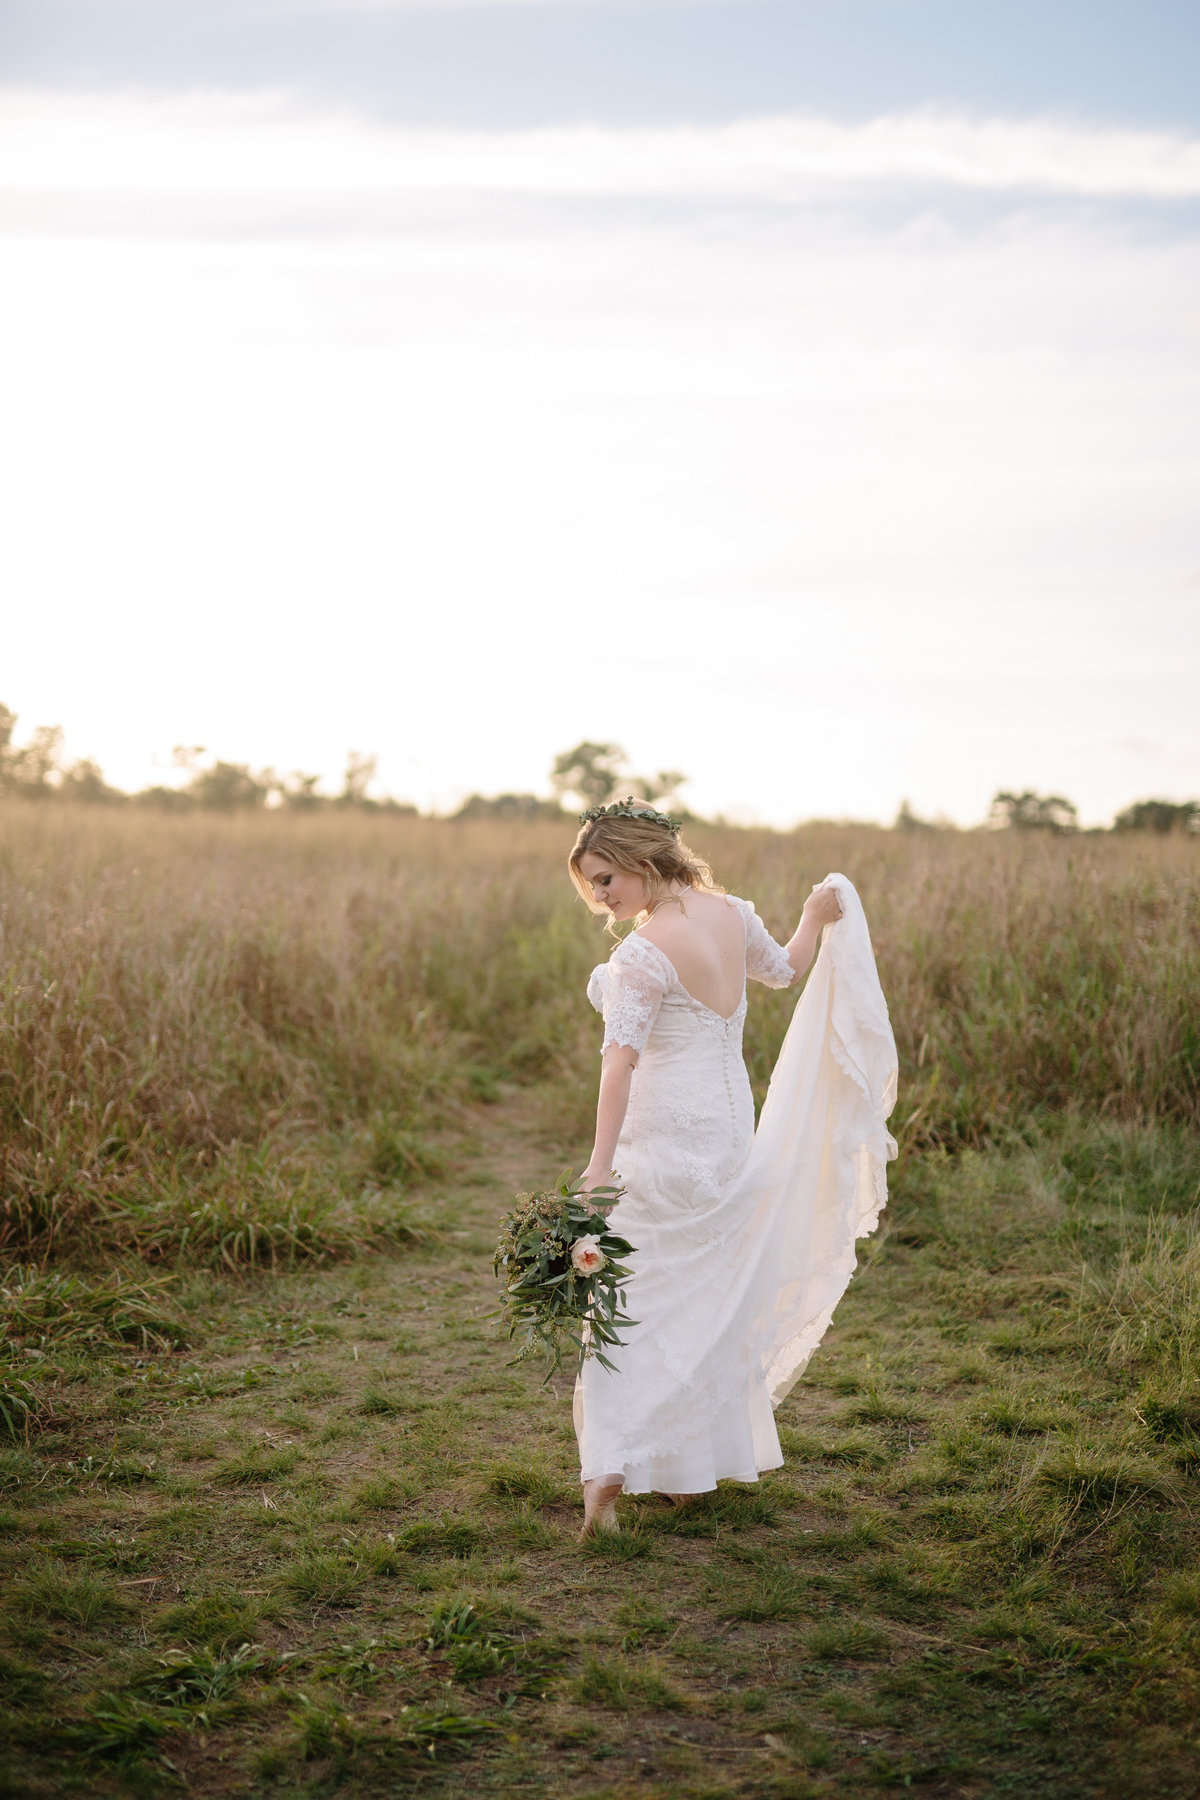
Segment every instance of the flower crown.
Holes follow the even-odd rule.
[[[682,823],[629,796],[624,801],[617,801],[607,806],[598,804],[579,815],[580,825],[587,824],[603,818],[625,817],[642,820],[659,825],[674,833],[681,829]]]

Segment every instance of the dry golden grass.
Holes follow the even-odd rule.
[[[468,1098],[488,1095],[498,1079],[557,1081],[566,1117],[581,1124],[592,1102],[596,1030],[581,993],[587,970],[609,947],[564,878],[570,824],[447,823],[350,815],[189,818],[16,804],[3,814],[0,1070],[2,1241],[11,1254],[129,1248],[143,1255],[243,1261],[334,1253],[405,1229],[395,1196],[437,1166],[436,1137]],[[1044,1109],[1195,1121],[1200,1087],[1200,845],[1182,838],[960,834],[813,825],[791,834],[698,827],[693,835],[726,886],[751,897],[776,933],[789,933],[810,883],[837,867],[855,879],[867,906],[903,1059],[899,1133],[910,1146],[976,1144]],[[759,996],[751,1013],[746,1052],[761,1092],[791,1006],[788,996]]]

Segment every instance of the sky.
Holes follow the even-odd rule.
[[[696,811],[786,826],[809,816],[891,820],[900,804],[969,825],[1002,787],[1065,793],[1096,824],[1136,798],[1200,794],[1200,9],[1188,0],[616,0],[0,0],[0,699],[19,713],[18,735],[50,722],[122,787],[174,779],[173,746],[338,780],[349,748],[379,754],[377,791],[449,811],[469,792],[545,791],[552,757],[584,737],[621,743],[635,772],[684,769]]]

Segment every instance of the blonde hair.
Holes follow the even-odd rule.
[[[688,889],[720,892],[708,864],[683,842],[679,834],[648,818],[606,815],[583,824],[568,858],[568,867],[573,884],[591,911],[598,914],[608,910],[595,900],[590,883],[583,876],[580,864],[587,853],[599,856],[623,872],[638,875],[644,883],[648,907],[655,906],[667,886],[677,883]],[[615,921],[609,915],[607,930],[615,936]]]

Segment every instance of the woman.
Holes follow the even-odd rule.
[[[587,1190],[619,1182],[627,1190],[612,1215],[612,1228],[636,1246],[626,1306],[635,1319],[610,1371],[588,1358],[575,1388],[586,1531],[615,1528],[618,1493],[660,1491],[681,1502],[727,1478],[749,1481],[783,1462],[771,1409],[799,1376],[854,1268],[853,1239],[874,1226],[885,1197],[882,1167],[895,1148],[882,1125],[895,1095],[895,1051],[857,894],[841,875],[814,888],[786,948],[770,937],[750,902],[724,894],[668,817],[632,800],[584,814],[568,868],[591,910],[634,925],[607,962],[594,971],[587,992],[605,1023],[595,1143],[582,1183]],[[791,986],[808,968],[822,932],[845,916],[823,950],[780,1055],[758,1133],[741,1046],[748,976],[774,987]]]

